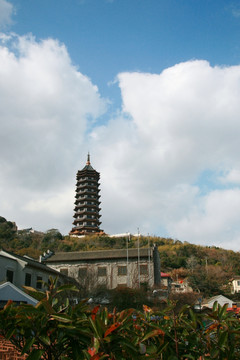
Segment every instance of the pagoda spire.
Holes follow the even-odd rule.
[[[88,152],[86,165],[90,165],[90,156],[89,152]]]

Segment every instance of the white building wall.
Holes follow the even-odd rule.
[[[234,279],[232,282],[233,291],[231,292],[236,293],[240,293],[240,278],[238,279]]]
[[[41,277],[43,281],[47,283],[49,278],[50,274],[35,268],[36,267],[24,266],[27,264],[23,261],[18,259],[14,260],[13,256],[0,256],[0,282],[3,282],[7,280],[7,270],[13,271],[13,279],[12,283],[19,288],[21,288],[25,285],[25,281],[26,273],[31,274],[31,286],[35,288],[36,288],[37,281],[37,277]]]
[[[121,275],[117,272],[119,267],[127,267],[126,261],[108,261],[110,262],[96,261],[91,263],[85,262],[87,263],[63,264],[65,263],[47,265],[58,271],[67,271],[67,275],[76,279],[80,284],[85,285],[89,289],[102,285],[110,289],[113,289],[119,286],[127,286],[133,288],[137,288],[139,284],[139,277],[140,279],[140,283],[147,283],[150,288],[154,285],[153,267],[153,263],[151,260],[150,265],[147,260],[140,260],[140,268],[142,270],[141,265],[143,265],[146,272],[146,274],[142,274],[138,275],[138,269],[139,269],[137,261],[129,260],[128,266],[128,270],[126,275]],[[100,268],[106,268],[106,275],[102,276],[98,273]],[[81,276],[81,270],[86,269],[87,274]]]

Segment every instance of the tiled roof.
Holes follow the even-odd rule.
[[[113,250],[90,251],[72,252],[62,252],[56,253],[51,257],[46,260],[46,263],[50,263],[62,261],[69,261],[67,262],[76,261],[98,260],[111,259],[126,259],[127,257],[127,250],[125,249],[115,249]],[[137,258],[138,256],[138,250],[139,249],[136,248],[132,249],[128,249],[128,257],[131,258]],[[152,250],[147,248],[141,248],[140,251],[140,257],[144,257],[147,258],[150,250],[150,254],[152,257]]]
[[[170,274],[165,273],[161,272],[161,277],[169,277],[170,278],[171,277]]]
[[[14,260],[18,259],[25,262],[28,265],[35,268],[40,269],[43,271],[51,272],[52,274],[60,276],[59,272],[35,260],[28,257],[22,256],[14,253],[8,252],[10,251],[3,250],[3,253],[1,254],[0,255],[5,256],[4,253],[9,254],[13,259]]]
[[[82,171],[85,170],[91,171],[95,171],[91,165],[89,164],[90,165],[85,165],[85,166],[82,170]]]

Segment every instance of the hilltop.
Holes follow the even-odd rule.
[[[220,292],[229,295],[230,291],[229,285],[229,281],[233,276],[240,275],[240,253],[229,250],[222,249],[214,246],[204,246],[196,245],[169,238],[140,236],[140,247],[146,247],[157,244],[160,253],[161,263],[161,270],[170,273],[173,279],[188,277],[190,283],[194,290],[199,291],[207,296],[216,294]],[[80,238],[64,236],[56,229],[50,229],[44,233],[34,231],[31,229],[17,231],[13,222],[7,221],[4,217],[0,217],[0,247],[21,255],[27,255],[37,259],[45,251],[49,249],[56,252],[85,251],[119,248],[126,248],[128,238],[125,237],[113,238],[106,235],[101,236],[93,235]],[[128,246],[130,248],[137,247],[138,241],[137,237],[131,236]]]

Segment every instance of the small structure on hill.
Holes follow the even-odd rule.
[[[76,189],[74,214],[74,218],[73,227],[69,234],[73,236],[79,236],[87,234],[98,233],[104,233],[100,228],[100,216],[101,218],[100,211],[100,187],[99,183],[100,175],[91,165],[90,160],[90,156],[88,153],[86,165],[83,169],[78,171],[76,177],[77,182],[76,185]]]
[[[232,294],[236,293],[240,293],[240,276],[235,276],[231,281],[231,292]]]
[[[226,303],[228,306],[228,308],[232,308],[234,301],[233,301],[222,295],[217,295],[215,296],[210,298],[210,299],[203,301],[202,305],[202,309],[204,307],[212,308],[215,302],[217,302],[220,306],[224,306]]]

